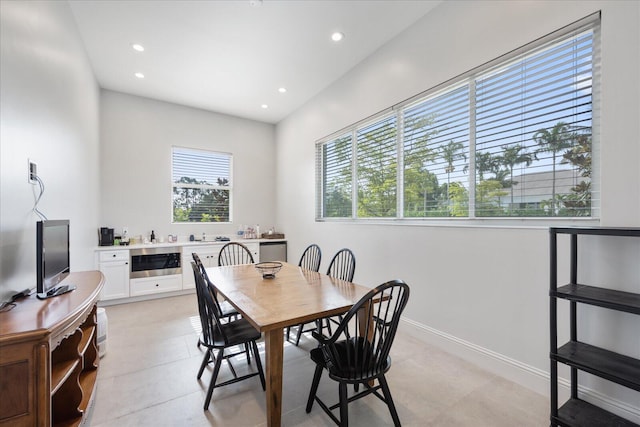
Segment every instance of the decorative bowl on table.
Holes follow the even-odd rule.
[[[276,273],[282,268],[282,262],[261,262],[256,264],[255,263],[255,268],[261,273],[263,278],[268,279],[275,278]]]

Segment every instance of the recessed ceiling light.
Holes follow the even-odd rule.
[[[135,43],[130,46],[135,50],[139,52],[143,52],[145,49],[142,45]]]
[[[266,109],[268,109],[268,105],[267,104],[263,104],[262,103],[261,108]]]
[[[144,74],[140,72],[137,72],[133,75],[139,79],[143,79],[145,78]]]
[[[331,39],[335,42],[341,41],[344,37],[344,34],[340,32],[335,32],[331,35]]]
[[[287,91],[287,89],[283,87],[280,87],[278,90],[278,92],[282,93],[286,93]]]

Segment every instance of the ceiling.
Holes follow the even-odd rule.
[[[70,4],[99,85],[103,88],[270,123],[278,123],[441,2],[433,0],[390,1],[378,0],[333,1],[291,0],[178,1],[164,0],[120,1],[70,0]],[[336,31],[342,32],[345,37],[341,42],[333,42],[330,35]],[[144,53],[131,48],[135,42],[145,47]],[[143,80],[133,76],[137,72],[145,74]],[[284,94],[277,90],[282,87],[287,89]]]

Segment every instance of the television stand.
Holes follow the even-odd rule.
[[[93,401],[98,372],[99,358],[97,344],[97,302],[104,283],[104,276],[98,271],[72,272],[67,279],[78,286],[74,292],[67,292],[56,298],[41,300],[32,295],[15,302],[15,306],[11,311],[0,312],[0,388],[2,396],[0,400],[0,427],[19,426],[77,426],[90,424],[88,418]]]
[[[64,294],[72,291],[76,289],[76,286],[71,284],[65,284],[54,287],[50,289],[46,292],[36,294],[38,299],[45,299],[50,298]]]

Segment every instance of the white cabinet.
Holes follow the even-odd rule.
[[[195,289],[195,282],[191,263],[193,260],[192,253],[196,253],[199,257],[205,268],[218,266],[218,259],[220,251],[226,242],[214,244],[205,244],[183,246],[182,251],[182,271],[183,289]],[[259,257],[259,242],[253,242],[241,241],[250,251],[256,263],[260,262]]]
[[[214,244],[210,245],[201,245],[183,246],[182,251],[182,273],[183,289],[195,289],[195,281],[191,263],[193,260],[192,253],[196,253],[205,267],[205,268],[217,266],[219,253],[224,244]]]
[[[259,251],[259,243],[257,242],[242,242],[250,251],[252,254],[255,263],[259,263],[260,262]]]
[[[138,278],[130,280],[130,296],[137,296],[182,290],[182,277],[179,273],[175,275],[157,276],[152,277]]]
[[[181,263],[182,273],[177,275],[139,278],[130,279],[130,273],[131,269],[129,248],[125,247],[110,249],[102,248],[95,253],[96,267],[105,275],[105,283],[100,297],[101,301],[113,300],[165,292],[195,289],[195,282],[191,265],[193,252],[197,253],[205,267],[214,267],[218,265],[218,259],[221,248],[228,242],[206,242],[208,243],[186,244],[181,247],[182,255]],[[259,241],[240,241],[249,249],[256,263],[260,262],[260,248]]]
[[[105,282],[99,299],[104,300],[123,298],[129,297],[129,250],[113,250],[111,251],[100,251],[98,255],[98,267],[105,277]]]

